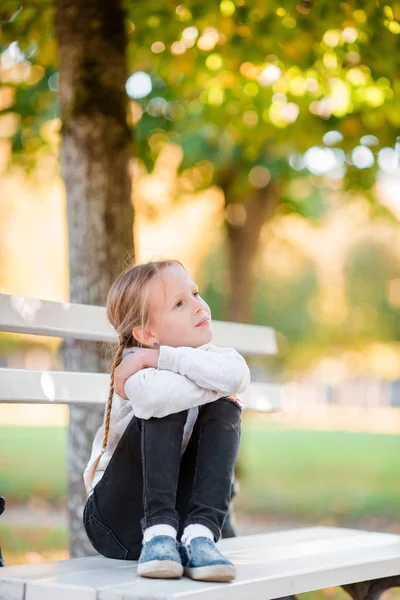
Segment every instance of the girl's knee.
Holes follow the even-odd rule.
[[[184,410],[179,412],[166,415],[163,417],[152,417],[148,419],[142,419],[142,424],[144,423],[148,426],[152,424],[158,426],[162,425],[164,423],[172,424],[174,423],[181,424],[186,422],[188,411]]]
[[[229,418],[235,421],[240,420],[241,413],[241,409],[237,402],[232,399],[228,397],[222,397],[206,405],[202,408],[207,408],[207,412],[212,414],[215,416],[223,418]]]
[[[225,396],[220,398],[216,401],[216,402],[224,406],[225,407],[229,407],[230,410],[234,409],[240,413],[241,409],[237,401],[233,399],[229,396]]]

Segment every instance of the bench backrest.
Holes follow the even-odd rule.
[[[41,299],[0,294],[0,331],[18,333],[80,339],[102,342],[117,342],[118,336],[107,319],[105,307],[49,301]],[[62,403],[69,404],[104,403],[108,394],[110,374],[100,373],[85,373],[2,368],[0,372],[0,402],[15,402]],[[213,341],[216,345],[232,347],[244,355],[267,356],[277,353],[276,337],[273,328],[254,325],[217,321],[213,321]],[[265,411],[279,410],[281,406],[280,390],[279,386],[261,382],[253,382],[243,398],[247,407]]]

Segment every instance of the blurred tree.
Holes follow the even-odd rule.
[[[67,196],[69,248],[70,298],[73,303],[104,305],[111,284],[119,273],[128,254],[133,252],[133,216],[129,162],[132,148],[131,133],[127,123],[125,15],[120,3],[103,0],[58,0],[54,5],[46,2],[26,5],[9,2],[4,6],[8,19],[3,18],[4,34],[13,36],[12,29],[15,24],[23,41],[18,45],[14,40],[2,56],[2,67],[7,83],[1,91],[5,119],[21,119],[13,137],[14,149],[29,168],[33,157],[42,167],[51,151],[52,126],[58,100],[62,124],[61,165]],[[103,408],[70,407],[68,455],[68,503],[71,556],[79,556],[94,552],[82,528],[82,509],[86,498],[82,477],[90,453],[93,438],[103,416]],[[108,371],[109,366],[99,344],[82,340],[64,340],[61,350],[66,370],[96,372]],[[56,68],[56,44],[58,48],[58,72]]]
[[[133,252],[133,212],[131,200],[131,178],[129,172],[129,160],[131,156],[131,135],[127,122],[127,100],[125,92],[126,70],[126,42],[123,11],[120,3],[106,0],[56,0],[55,29],[57,39],[60,77],[59,100],[62,129],[61,160],[62,172],[67,194],[71,301],[86,304],[105,305],[108,290],[120,271],[128,252]],[[70,520],[70,549],[73,557],[94,552],[82,528],[82,476],[90,451],[94,433],[100,422],[98,411],[83,406],[70,408],[69,432],[68,489],[68,509]],[[97,344],[79,340],[65,340],[63,347],[64,362],[68,370],[108,371],[109,367]]]

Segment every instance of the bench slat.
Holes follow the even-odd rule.
[[[238,574],[237,579],[229,585],[200,582],[194,582],[184,577],[180,580],[147,580],[136,575],[136,561],[121,561],[95,557],[16,567],[7,567],[0,570],[0,596],[6,600],[22,600],[22,596],[4,595],[4,591],[11,589],[11,582],[15,582],[17,590],[21,582],[26,582],[25,600],[66,600],[73,596],[77,600],[143,600],[147,598],[179,599],[220,600],[241,600],[244,594],[251,596],[253,600],[266,600],[328,587],[400,574],[400,536],[355,530],[317,527],[227,539],[219,541],[219,548],[236,563]]]
[[[117,342],[117,334],[108,321],[105,307],[94,306],[64,302],[58,302],[43,300],[37,298],[23,297],[0,294],[0,331],[41,335],[65,338],[69,337],[88,340],[106,342]],[[273,329],[269,327],[220,321],[212,321],[213,344],[221,346],[233,347],[240,352],[251,355],[271,355],[277,353],[277,347],[275,333]]]
[[[261,548],[265,546],[265,535],[268,535],[268,542],[270,546],[277,546],[321,540],[326,538],[335,539],[354,536],[355,533],[362,534],[366,532],[344,528],[334,528],[319,526],[315,527],[300,528],[275,532],[271,532],[267,534],[256,534],[245,536],[239,536],[235,538],[222,539],[217,543],[222,552],[235,552],[241,550]],[[25,580],[37,579],[64,573],[77,573],[83,571],[103,570],[109,568],[117,569],[133,563],[122,560],[110,560],[96,553],[95,556],[86,557],[42,563],[18,565],[4,568],[0,573],[9,577],[21,577]]]
[[[86,373],[55,371],[45,371],[21,369],[10,369],[0,368],[0,402],[21,403],[88,404],[104,404],[108,397],[108,391],[110,383],[110,375],[99,373]],[[251,383],[247,391],[239,395],[249,409],[262,410],[267,412],[281,410],[281,389],[279,385],[255,382]]]
[[[225,589],[223,584],[210,584],[179,581],[173,582],[164,582],[157,580],[150,586],[138,578],[121,585],[114,585],[98,589],[98,600],[141,600],[149,598],[163,600],[175,599],[184,600],[194,599],[199,600],[243,600],[244,596],[256,600],[268,600],[361,581],[389,576],[399,571],[399,552],[383,553],[371,548],[362,555],[363,563],[352,562],[354,552],[339,552],[328,557],[318,557],[293,559],[290,563],[260,564],[255,568],[250,565],[238,566],[239,577]],[[46,583],[38,586],[43,595],[32,598],[28,595],[26,600],[50,600],[57,588],[47,589]],[[380,554],[385,554],[384,558],[380,559]]]

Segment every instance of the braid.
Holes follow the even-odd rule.
[[[121,336],[118,347],[115,354],[113,364],[111,368],[111,375],[110,388],[109,395],[104,418],[104,434],[102,446],[102,449],[106,449],[109,430],[112,402],[114,391],[114,373],[115,369],[121,362],[122,358],[122,354],[125,347],[125,341]]]
[[[121,363],[123,351],[126,345],[126,339],[121,336],[118,347],[115,353],[111,370],[111,377],[109,395],[105,411],[103,423],[104,427],[104,433],[102,446],[100,454],[95,460],[88,473],[88,484],[90,488],[101,457],[106,450],[109,431],[113,396],[114,392],[114,372],[116,367]]]

